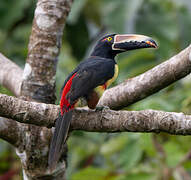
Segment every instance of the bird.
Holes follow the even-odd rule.
[[[53,135],[51,139],[49,152],[48,163],[50,169],[53,169],[56,165],[60,158],[66,141],[70,125],[72,118],[72,110],[77,106],[80,101],[80,99],[84,99],[90,109],[95,109],[98,102],[104,91],[109,87],[111,83],[115,81],[118,75],[118,66],[114,57],[118,54],[131,50],[145,48],[157,48],[157,43],[153,39],[149,37],[144,35],[134,34],[109,34],[99,39],[92,52],[90,56],[86,59],[80,62],[78,66],[68,75],[61,90],[60,107],[60,112],[55,124],[55,129]]]

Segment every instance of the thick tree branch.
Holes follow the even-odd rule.
[[[2,85],[11,91],[15,96],[19,96],[21,87],[22,78],[23,70],[18,66],[7,58],[0,53],[0,84]]]
[[[0,138],[8,142],[16,147],[18,146],[21,138],[20,139],[19,123],[13,120],[0,117]]]
[[[21,91],[23,96],[28,100],[32,99],[39,102],[50,103],[54,104],[56,99],[55,92],[55,81],[56,69],[57,61],[60,50],[62,40],[62,36],[65,23],[67,15],[70,11],[72,0],[52,0],[54,1],[46,0],[38,0],[33,22],[32,31],[28,47],[28,55],[24,70],[23,77],[22,87]]]
[[[22,100],[14,97],[1,94],[0,95],[0,116],[13,119],[19,122],[28,124],[32,124],[40,126],[48,126],[53,125],[54,120],[58,117],[59,107],[55,105],[46,104],[42,103],[32,102]]]
[[[185,49],[178,54],[161,64],[142,74],[136,77],[129,79],[123,83],[119,85],[107,90],[103,95],[99,103],[100,106],[103,105],[109,106],[112,109],[120,109],[147,97],[157,92],[171,84],[176,81],[184,77],[190,73],[191,71],[191,45]]]
[[[54,104],[56,99],[55,92],[55,81],[56,69],[57,61],[61,45],[63,31],[66,19],[71,7],[72,0],[38,0],[37,5],[34,16],[32,30],[28,47],[28,54],[23,74],[23,79],[21,89],[22,100],[23,99],[30,101],[35,101]],[[20,156],[23,168],[23,174],[25,175],[25,179],[65,179],[64,177],[66,166],[66,160],[62,158],[62,163],[55,168],[54,171],[50,172],[47,166],[47,153],[48,155],[50,137],[52,133],[49,129],[38,126],[30,125],[23,125],[24,129],[23,131],[28,138],[25,138],[25,140],[17,150],[17,154]],[[27,121],[33,118],[31,113],[28,117],[28,112],[30,112],[30,108],[28,109],[24,106],[22,112],[21,110],[18,114],[13,110],[15,112],[14,116],[19,117],[24,117],[26,121]],[[41,112],[46,114],[47,118],[50,117],[46,108]],[[22,161],[23,153],[25,154],[26,158]],[[36,107],[40,110],[41,108]],[[41,113],[39,110],[38,113]]]
[[[134,132],[166,132],[171,134],[180,135],[191,135],[191,115],[184,115],[183,113],[167,112],[153,110],[133,111],[115,111],[107,109],[100,111],[95,111],[84,108],[79,108],[74,110],[72,123],[71,126],[71,130],[79,130],[99,132],[127,132],[125,131]],[[54,105],[33,102],[29,102],[5,95],[0,94],[0,115],[5,117],[14,119],[20,122],[33,124],[41,126],[51,127],[54,123],[59,111],[59,107]]]
[[[11,91],[15,96],[19,96],[21,87],[22,76],[23,70],[18,66],[0,53],[0,84],[2,85]],[[21,139],[20,134],[21,133],[19,130],[19,123],[10,119],[8,119],[0,117],[0,138],[5,140],[10,143],[16,147],[17,147]]]
[[[162,132],[166,132],[170,134],[179,135],[191,135],[191,116],[182,114],[184,113],[166,112],[153,110],[131,111],[121,111],[105,110],[98,112],[87,110],[81,110],[76,111],[72,124],[72,130],[80,130],[102,132],[127,132],[125,131],[132,132],[155,132],[157,133]]]

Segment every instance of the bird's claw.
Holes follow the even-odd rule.
[[[98,111],[108,110],[111,109],[107,106],[100,106],[96,107],[95,111],[97,112]]]

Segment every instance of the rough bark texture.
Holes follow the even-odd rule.
[[[72,1],[70,0],[38,0],[37,6],[35,12],[35,16],[33,21],[32,32],[30,37],[30,41],[28,47],[28,55],[26,64],[24,70],[22,86],[22,96],[25,96],[25,99],[31,100],[32,99],[41,102],[50,103],[54,103],[56,99],[55,94],[55,79],[57,60],[60,49],[63,31],[64,26],[66,18],[70,10],[71,5]]]
[[[21,89],[21,93],[22,99],[30,101],[35,101],[53,104],[56,100],[55,93],[55,79],[57,60],[60,49],[63,31],[64,26],[66,18],[70,10],[72,0],[38,0],[33,22],[32,31],[30,38],[28,49],[28,55],[23,74],[23,79]],[[22,125],[23,137],[23,141],[17,149],[17,154],[21,159],[23,170],[24,179],[64,179],[64,177],[66,166],[66,162],[64,158],[60,164],[51,172],[47,167],[47,158],[48,154],[50,137],[52,133],[49,129],[36,126],[32,125]],[[22,112],[17,116],[21,116]]]
[[[0,138],[8,142],[13,145],[13,146],[18,147],[19,143],[20,145],[21,137],[21,133],[19,127],[19,123],[13,120],[0,117]]]
[[[20,68],[14,63],[0,53],[0,84],[10,90],[15,96],[19,96],[21,87],[22,77],[22,69]],[[22,132],[19,131],[19,123],[14,121],[13,120],[0,117],[0,138],[1,138],[10,143],[16,147],[17,147],[21,139],[21,136],[20,136]]]
[[[3,95],[5,94],[0,94],[0,116],[13,119],[17,121],[22,123],[38,125],[38,126],[51,127],[53,126],[53,124],[58,116],[59,110],[59,106],[54,105],[50,104],[39,103],[35,102],[25,101],[11,96]]]
[[[133,111],[114,111],[107,108],[101,111],[97,111],[91,110],[87,108],[78,108],[73,111],[73,117],[70,130],[81,130],[93,132],[152,132],[165,132],[176,135],[191,135],[191,115],[186,115],[182,113],[170,112],[166,112],[153,110]],[[34,124],[40,126],[52,127],[59,112],[59,106],[53,105],[34,102],[29,102],[5,95],[0,94],[0,116],[2,116],[14,119],[20,122]],[[42,131],[40,137],[41,138],[46,139],[46,137],[50,136]]]
[[[191,135],[191,116],[182,114],[184,113],[167,112],[151,110],[133,111],[115,111],[107,109],[100,112],[91,111],[82,109],[83,110],[76,110],[74,116],[72,123],[71,130],[81,130],[93,132],[93,131],[98,132],[126,132],[124,131],[133,132],[155,132],[157,133],[162,132],[166,132],[170,134],[179,135]]]
[[[103,95],[99,103],[100,106],[105,105],[109,106],[112,109],[120,109],[140,100],[148,96],[157,92],[171,84],[176,81],[184,77],[190,73],[191,71],[191,44],[190,46],[178,54],[167,61],[136,77],[129,79],[125,82],[119,85],[107,90]]]
[[[7,58],[0,53],[0,84],[2,85],[11,91],[15,96],[19,96],[20,94],[21,85],[22,79],[22,73],[23,73],[22,69],[17,66],[17,65],[12,62]]]

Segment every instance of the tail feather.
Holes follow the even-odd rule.
[[[66,141],[67,136],[69,129],[70,124],[72,117],[72,111],[68,111],[67,113],[66,111],[62,117],[61,113],[56,121],[56,124],[54,133],[52,138],[51,141],[49,153],[48,164],[51,170],[52,169],[56,166],[56,165],[61,155],[63,147]]]

